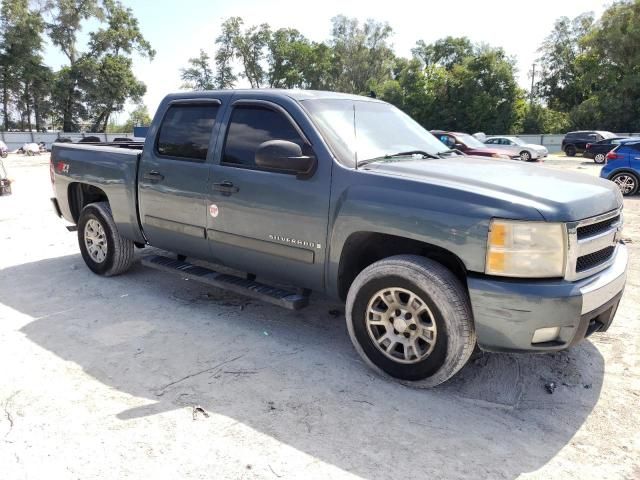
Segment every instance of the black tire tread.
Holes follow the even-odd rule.
[[[459,353],[453,354],[448,351],[445,363],[435,374],[423,380],[415,381],[401,381],[407,385],[422,388],[433,387],[448,380],[465,365],[473,353],[476,343],[476,336],[473,321],[473,315],[467,292],[461,283],[450,270],[438,262],[416,255],[398,255],[376,262],[365,269],[356,277],[349,292],[347,300],[347,321],[356,349],[369,365],[379,372],[388,377],[388,375],[369,361],[355,341],[350,324],[351,309],[356,293],[353,288],[358,288],[360,284],[376,270],[384,269],[390,265],[410,270],[432,282],[441,290],[454,311],[457,321],[457,331],[448,331],[449,345],[453,344],[453,349],[447,349]]]
[[[109,240],[112,245],[114,258],[112,266],[101,275],[105,276],[115,276],[124,273],[133,265],[135,248],[134,242],[121,236],[118,232],[117,227],[113,219],[112,211],[108,202],[97,202],[88,204],[85,208],[92,207],[98,210],[101,215],[103,220],[108,224],[109,228],[113,234]]]

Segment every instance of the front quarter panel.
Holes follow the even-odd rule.
[[[469,272],[484,272],[487,236],[490,219],[494,217],[542,220],[540,213],[532,207],[504,202],[486,195],[468,192],[454,187],[422,182],[404,178],[378,174],[364,170],[352,170],[336,165],[334,171],[330,216],[329,260],[327,289],[332,296],[338,296],[338,274],[342,251],[349,236],[359,232],[370,232],[388,234],[420,241],[445,249],[458,257]]]

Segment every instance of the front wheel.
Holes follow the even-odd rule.
[[[94,273],[105,276],[111,276],[123,273],[129,269],[134,260],[134,243],[130,240],[126,239],[119,234],[111,212],[110,205],[106,202],[90,203],[82,209],[78,223],[78,240],[82,256],[86,264]]]
[[[603,153],[597,153],[594,157],[594,162],[598,164],[602,164],[605,162],[606,158],[605,154]]]
[[[530,152],[525,150],[520,153],[520,156],[521,160],[527,162],[531,160],[531,154]]]
[[[631,173],[627,172],[622,172],[612,176],[610,179],[612,181],[618,186],[623,196],[629,196],[634,195],[638,191],[639,185],[639,181],[637,176]]]
[[[360,273],[351,286],[347,297],[346,312],[347,327],[352,341],[357,351],[369,366],[383,375],[398,380],[402,383],[418,387],[433,387],[446,381],[463,367],[472,353],[476,342],[471,309],[467,293],[458,279],[441,264],[426,258],[412,255],[403,255],[388,258],[372,264]]]
[[[8,152],[7,151],[4,151],[0,152],[0,157],[3,158],[7,158],[8,154]]]
[[[577,151],[576,147],[573,145],[568,145],[565,149],[565,154],[570,157],[574,157],[576,155]]]

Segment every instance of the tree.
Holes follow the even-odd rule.
[[[332,18],[332,36],[329,44],[332,48],[334,66],[332,70],[334,84],[334,88],[339,91],[351,93],[369,93],[374,87],[390,78],[391,69],[395,56],[391,47],[389,40],[393,32],[388,24],[367,20],[361,27],[357,19],[340,15]]]
[[[78,83],[80,79],[79,62],[82,56],[78,49],[77,36],[81,29],[84,21],[93,18],[101,20],[104,18],[104,13],[97,0],[59,0],[49,2],[49,7],[52,13],[52,21],[46,25],[52,43],[59,48],[67,58],[69,65],[62,69],[56,80],[56,95],[57,101],[55,105],[62,122],[63,131],[68,132],[79,129],[79,121],[78,114],[83,113],[87,110],[81,105],[82,99],[82,93],[78,88]]]
[[[281,28],[271,34],[267,44],[268,49],[267,58],[268,65],[267,82],[271,88],[300,88],[306,85],[305,73],[309,71],[309,65],[312,58],[313,45],[298,30],[291,28]]]
[[[536,88],[539,96],[544,99],[551,108],[567,112],[585,100],[589,95],[589,86],[582,81],[582,73],[579,67],[577,60],[585,51],[584,37],[593,26],[594,18],[592,13],[584,13],[572,19],[563,16],[557,20],[551,33],[545,40],[539,50],[541,55],[538,61],[541,65],[540,79]]]
[[[469,39],[448,37],[431,44],[419,41],[413,51],[414,58],[410,60],[397,59],[393,68],[394,80],[385,82],[377,90],[381,97],[399,106],[425,127],[468,131],[511,132],[518,117],[517,103],[522,94],[516,83],[514,62],[502,49],[481,45],[474,45]]]
[[[269,42],[270,36],[270,27],[266,23],[259,26],[252,26],[244,32],[239,34],[235,37],[234,48],[236,56],[242,62],[243,68],[241,75],[249,81],[251,88],[260,88],[265,78],[265,72],[262,64],[265,54],[264,50]],[[242,24],[242,20],[240,20],[240,25]]]
[[[34,109],[42,105],[50,93],[43,83],[49,72],[48,68],[42,65],[41,53],[43,45],[43,37],[44,24],[40,10],[30,10],[28,0],[5,0],[0,11],[0,83],[0,93],[2,100],[2,110],[5,129],[8,129],[10,121],[9,105],[13,99],[24,128],[31,128],[31,120]],[[40,117],[36,112],[36,124],[39,129]]]
[[[432,44],[426,44],[423,40],[419,40],[416,45],[412,50],[412,55],[424,63],[426,67],[433,66],[439,66],[444,68],[449,71],[453,69],[454,66],[462,64],[465,58],[472,56],[474,53],[474,46],[468,38],[464,37],[453,37],[449,36],[438,40]]]
[[[115,0],[59,0],[50,3],[52,20],[47,27],[50,39],[67,57],[69,65],[61,69],[55,81],[56,97],[55,109],[61,118],[64,132],[78,129],[80,121],[90,119],[92,131],[105,131],[112,113],[123,110],[126,100],[139,101],[147,88],[133,75],[131,56],[133,51],[146,58],[153,59],[155,52],[141,33],[138,22],[131,10]],[[89,34],[89,44],[86,52],[79,51],[77,36],[85,22],[91,19],[99,21],[101,26]]]
[[[232,17],[223,22],[222,27],[222,33],[216,38],[215,42],[218,47],[215,57],[216,72],[214,80],[215,87],[221,89],[232,88],[237,80],[237,76],[233,72],[231,63],[235,55],[236,38],[240,35],[240,28],[243,20],[239,17]]]
[[[597,127],[621,132],[640,131],[640,123],[640,54],[640,0],[616,2],[605,10],[601,18],[582,39],[584,53],[576,60],[577,66],[582,75],[582,84],[589,86],[590,96],[574,108],[571,113],[573,123],[576,127],[585,128]]]
[[[143,57],[153,59],[156,53],[140,31],[137,19],[133,15],[131,9],[125,7],[117,0],[103,0],[104,18],[107,26],[90,33],[89,51],[82,57],[82,67],[85,73],[83,85],[92,121],[92,131],[105,132],[111,113],[122,111],[127,100],[139,102],[146,91],[146,86],[135,77],[130,56],[134,51]]]
[[[210,57],[205,51],[201,49],[198,57],[188,59],[189,61],[190,67],[181,69],[181,78],[183,82],[182,88],[194,90],[211,90],[215,88],[214,78],[214,74],[209,64],[210,62]]]

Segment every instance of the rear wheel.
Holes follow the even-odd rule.
[[[90,203],[82,209],[78,223],[78,240],[82,256],[86,264],[94,273],[105,276],[111,276],[123,273],[129,269],[134,260],[134,242],[124,238],[118,233],[116,225],[113,219],[110,207],[107,202]]]
[[[565,147],[565,154],[568,156],[573,157],[576,155],[577,151],[575,146],[573,145],[569,145]]]
[[[594,159],[595,163],[600,164],[604,163],[606,159],[606,157],[604,153],[597,153],[594,157]]]
[[[639,181],[637,176],[629,172],[622,172],[614,175],[610,178],[619,188],[623,196],[630,196],[635,194],[638,190],[639,185]]]
[[[462,368],[469,358],[476,343],[471,310],[467,294],[459,280],[447,269],[437,262],[418,256],[405,255],[392,257],[375,263],[363,270],[354,281],[348,293],[346,309],[347,326],[354,346],[366,363],[379,373],[408,385],[420,387],[433,387],[447,380]]]

